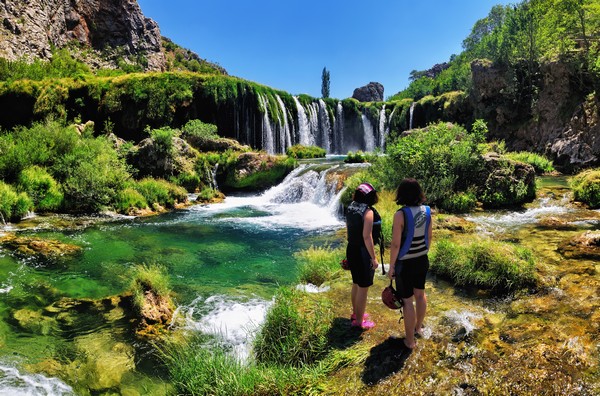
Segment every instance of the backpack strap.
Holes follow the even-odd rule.
[[[425,233],[424,238],[425,236],[425,242],[428,249],[429,247],[429,235],[428,231],[429,229],[429,225],[431,222],[431,210],[429,206],[425,206],[426,214],[426,224]]]
[[[404,215],[404,224],[403,235],[405,237],[397,257],[398,262],[403,256],[407,254],[411,246],[414,233],[414,220],[411,209],[405,206],[400,209]]]

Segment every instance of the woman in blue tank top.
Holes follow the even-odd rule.
[[[429,267],[428,252],[432,236],[432,227],[430,207],[423,204],[425,197],[421,187],[415,179],[408,178],[403,180],[398,187],[396,194],[396,203],[403,206],[394,216],[391,246],[390,251],[390,269],[388,273],[390,279],[395,278],[397,292],[404,302],[403,308],[405,331],[404,345],[411,350],[416,346],[415,335],[420,335],[427,306],[425,291],[425,280]]]

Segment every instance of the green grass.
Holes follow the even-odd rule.
[[[541,174],[550,173],[555,171],[552,161],[541,155],[529,152],[510,152],[503,155],[513,160],[526,163],[534,167],[537,175]]]
[[[327,247],[317,247],[311,246],[310,248],[299,251],[294,254],[299,264],[298,268],[299,272],[299,281],[303,283],[308,283],[319,286],[331,279],[340,269],[340,260],[345,257],[345,253],[342,248],[334,249]]]
[[[460,244],[443,239],[435,244],[431,254],[431,271],[440,276],[450,279],[458,286],[474,287],[499,292],[508,292],[535,285],[536,281],[535,270],[535,263],[531,251],[513,244],[486,239],[479,239],[466,244]]]
[[[285,154],[296,159],[324,158],[326,156],[326,152],[323,148],[316,146],[305,146],[298,144],[287,148]]]
[[[130,275],[131,276],[130,289],[133,295],[133,303],[136,310],[140,311],[143,304],[144,296],[147,291],[152,291],[157,296],[168,297],[170,294],[169,277],[165,270],[162,266],[155,264],[139,264],[132,267]]]

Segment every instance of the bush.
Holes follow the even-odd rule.
[[[359,150],[360,151],[354,152],[348,152],[346,157],[344,160],[345,163],[361,163],[374,162],[374,161],[377,157],[376,155],[369,153],[365,153]]]
[[[306,146],[298,144],[287,148],[286,151],[286,155],[296,159],[324,158],[326,155],[326,150],[320,147],[316,146]]]
[[[299,263],[299,281],[303,283],[308,283],[319,286],[331,279],[333,274],[337,273],[340,268],[340,260],[345,257],[345,252],[340,249],[333,249],[326,247],[317,247],[311,246],[310,248],[295,253],[294,255]]]
[[[1,181],[0,182],[0,222],[17,221],[23,217],[33,208],[33,204],[30,198],[24,193],[19,194],[9,185]]]
[[[467,132],[464,128],[443,123],[439,123],[422,130],[416,130],[406,137],[401,137],[394,141],[389,143],[386,149],[387,155],[378,158],[368,172],[374,175],[375,179],[382,183],[384,188],[391,190],[395,190],[402,179],[406,177],[412,177],[418,180],[425,191],[428,201],[433,204],[439,204],[456,192],[463,192],[472,188],[483,165],[478,135]]]
[[[578,174],[569,180],[570,187],[572,188],[575,200],[589,205],[591,209],[600,208],[600,169],[589,169]]]
[[[147,208],[148,204],[144,196],[134,189],[135,188],[128,187],[117,193],[114,203],[114,207],[116,211],[120,213],[127,214],[134,208],[141,209]]]
[[[495,292],[504,292],[511,291],[534,285],[536,281],[535,274],[535,265],[532,254],[529,250],[509,243],[483,239],[472,242],[466,245],[460,245],[443,238],[435,244],[431,254],[431,269],[433,273],[451,279],[457,286],[467,286],[491,290]]]
[[[460,192],[451,195],[447,197],[440,203],[439,207],[447,212],[452,213],[465,213],[470,212],[476,208],[477,202],[476,195],[472,192]]]
[[[22,171],[19,177],[18,186],[20,190],[25,192],[32,200],[36,210],[42,212],[57,211],[62,205],[64,196],[59,185],[45,169],[35,165]]]
[[[149,205],[153,206],[156,204],[169,208],[173,208],[177,202],[184,202],[187,198],[187,192],[181,187],[177,186],[162,179],[145,178],[133,184],[133,188],[141,194]]]
[[[532,166],[535,170],[538,175],[546,173],[550,173],[555,171],[552,161],[541,155],[529,152],[511,152],[504,155],[512,160],[526,163]]]
[[[265,321],[254,342],[254,353],[258,364],[274,364],[289,367],[299,367],[316,362],[325,356],[329,348],[327,334],[333,318],[333,312],[322,296],[304,293],[289,288],[280,288],[276,294],[274,303],[267,313]]]
[[[200,177],[195,173],[190,173],[184,172],[176,176],[173,180],[177,185],[181,186],[187,190],[185,191],[192,193],[196,191],[198,187],[201,183]]]
[[[197,119],[188,121],[182,129],[183,134],[183,138],[187,140],[197,141],[201,141],[214,140],[219,138],[217,131],[217,126],[213,124],[205,123]]]

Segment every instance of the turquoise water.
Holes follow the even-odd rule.
[[[314,243],[328,243],[343,224],[336,214],[335,194],[318,193],[321,177],[304,170],[307,180],[295,177],[291,186],[284,184],[263,195],[227,198],[224,203],[191,208],[149,218],[125,218],[76,229],[54,230],[50,227],[22,231],[18,234],[58,240],[83,247],[83,252],[76,257],[50,262],[18,258],[0,249],[0,392],[31,394],[68,394],[70,385],[76,394],[87,394],[117,387],[121,390],[131,388],[142,395],[150,383],[158,386],[157,395],[165,392],[169,385],[163,384],[164,373],[157,372],[145,348],[131,336],[130,325],[117,309],[107,312],[92,307],[74,308],[56,315],[51,306],[67,299],[100,299],[122,293],[129,288],[130,268],[137,264],[157,264],[163,266],[169,275],[180,318],[186,327],[207,332],[227,332],[226,336],[242,356],[246,354],[250,337],[248,332],[262,321],[275,290],[280,286],[294,282],[297,276],[295,252]],[[110,379],[99,378],[102,369],[94,366],[95,362],[111,359],[124,368]],[[34,372],[45,372],[47,376],[37,377]],[[322,201],[331,201],[332,205],[322,205]],[[37,382],[38,388],[25,385]],[[118,354],[114,350],[123,350],[128,353]],[[52,367],[59,367],[54,374]]]

